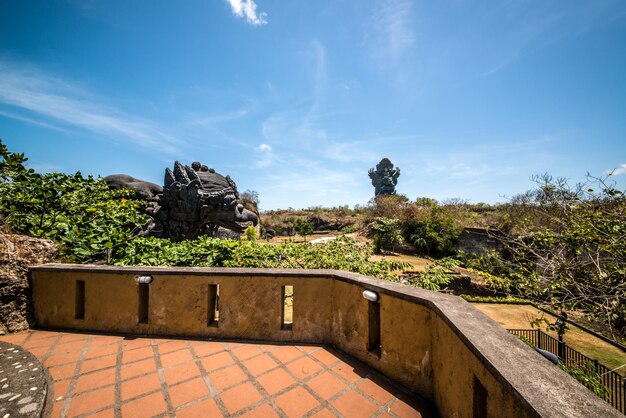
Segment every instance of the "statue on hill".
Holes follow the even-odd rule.
[[[397,180],[400,175],[400,169],[394,166],[388,158],[384,158],[376,165],[376,169],[370,169],[368,173],[373,185],[375,188],[375,196],[384,195],[396,194],[395,187],[397,184]]]
[[[104,177],[111,188],[131,188],[137,190],[137,196],[147,200],[145,211],[152,219],[143,234],[172,239],[174,241],[193,239],[205,234],[214,235],[220,226],[227,229],[240,233],[250,224],[256,226],[259,220],[256,214],[244,208],[239,201],[239,194],[235,183],[229,176],[225,177],[204,165],[194,161],[191,167],[176,161],[173,170],[166,168],[163,188],[125,175],[115,175]]]

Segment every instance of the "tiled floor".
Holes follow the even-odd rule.
[[[52,417],[181,417],[327,417],[431,417],[430,404],[404,391],[362,364],[334,350],[321,346],[300,346],[243,342],[146,338],[43,331],[29,332],[0,337],[0,341],[6,341],[22,346],[34,354],[47,366],[54,383],[54,401]]]

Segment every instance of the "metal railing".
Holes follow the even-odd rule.
[[[511,334],[521,337],[537,348],[548,351],[557,356],[562,363],[569,367],[584,367],[588,364],[593,364],[595,370],[599,377],[599,381],[608,389],[608,393],[603,397],[606,401],[621,412],[626,414],[626,378],[595,360],[572,348],[565,343],[538,329],[507,329]]]

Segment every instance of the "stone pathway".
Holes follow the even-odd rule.
[[[42,331],[29,332],[0,337],[0,341],[12,342],[30,351],[45,364],[53,380],[53,404],[52,417],[250,417],[433,417],[430,403],[405,391],[376,372],[342,353],[320,345],[286,345],[254,342],[168,339]]]
[[[47,393],[47,380],[41,363],[34,355],[17,345],[0,341],[0,417],[5,418],[16,417],[39,417],[44,409]]]

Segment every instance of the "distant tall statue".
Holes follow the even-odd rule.
[[[373,185],[375,188],[375,196],[384,195],[396,194],[395,187],[397,184],[397,180],[400,175],[400,168],[394,168],[394,166],[388,158],[384,158],[376,165],[376,169],[370,169],[368,173]]]

